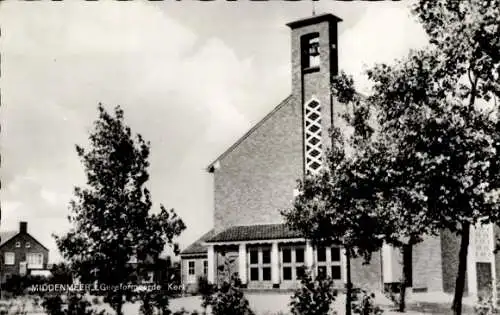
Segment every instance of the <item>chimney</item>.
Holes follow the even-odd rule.
[[[20,228],[19,232],[25,234],[27,233],[27,222],[23,221],[21,221],[20,224]]]

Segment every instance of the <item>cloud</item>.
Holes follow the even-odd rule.
[[[378,63],[389,63],[397,59],[404,57],[412,49],[416,49],[424,47],[428,43],[428,39],[422,27],[411,17],[408,5],[402,6],[397,6],[379,3],[371,6],[354,26],[344,31],[339,38],[339,56],[340,68],[355,77],[358,88],[366,92],[370,85],[369,81],[364,72],[367,68]]]
[[[88,133],[97,114],[96,105],[100,101],[109,109],[118,104],[124,108],[125,118],[135,132],[140,133],[152,143],[150,186],[156,207],[161,202],[168,208],[174,207],[189,227],[180,239],[182,245],[186,245],[211,227],[213,206],[212,177],[204,171],[207,165],[285,97],[290,91],[289,47],[284,45],[288,30],[283,24],[273,35],[268,32],[260,45],[254,45],[262,36],[256,35],[251,22],[226,30],[224,13],[213,18],[219,20],[211,31],[225,29],[226,36],[220,38],[201,28],[209,25],[186,27],[186,23],[175,20],[175,7],[164,10],[145,2],[75,2],[54,3],[47,2],[5,2],[0,9],[2,58],[2,133],[1,140],[2,162],[2,229],[18,229],[18,220],[29,220],[29,231],[51,249],[51,261],[59,258],[51,233],[61,234],[69,228],[66,217],[73,187],[84,183],[84,174],[74,148],[75,143],[86,145]],[[386,60],[402,54],[421,41],[416,28],[407,18],[407,10],[378,5],[365,12],[357,23],[342,33],[339,44],[341,68],[359,77],[363,64]],[[275,9],[279,14],[258,15],[261,7],[252,11],[262,25],[275,25],[277,20],[291,21],[300,13],[296,6],[287,19],[285,9],[278,5]],[[193,21],[193,14],[204,15],[204,10],[184,12]],[[233,50],[230,40],[242,47]],[[241,16],[247,16],[248,11],[240,11]]]
[[[193,213],[203,211],[210,218],[211,209],[206,206],[211,201],[209,177],[201,166],[206,164],[223,149],[224,143],[214,146],[202,146],[206,139],[231,139],[249,126],[249,120],[233,105],[237,103],[252,104],[252,99],[245,88],[249,78],[254,78],[250,60],[242,60],[223,42],[214,38],[199,45],[196,35],[152,6],[138,2],[128,5],[105,2],[97,4],[66,2],[60,6],[54,6],[49,3],[37,3],[27,7],[21,3],[6,3],[1,11],[2,27],[2,103],[2,178],[4,186],[2,197],[3,211],[2,229],[17,229],[18,220],[29,220],[30,231],[51,249],[52,259],[59,259],[51,233],[63,233],[69,226],[65,219],[73,186],[84,182],[82,169],[74,149],[74,144],[87,144],[86,136],[97,113],[96,105],[101,100],[108,109],[120,103],[124,109],[126,118],[133,130],[152,142],[151,188],[155,202],[164,202],[167,207],[175,207],[182,217],[186,217],[192,232],[186,236],[189,241],[209,227]],[[198,188],[189,198],[182,189],[188,189],[194,185]],[[192,183],[206,183],[202,187]]]

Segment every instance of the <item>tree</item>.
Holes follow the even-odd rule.
[[[479,99],[487,101],[495,97],[495,115],[498,115],[498,98],[500,94],[500,21],[500,0],[479,0],[457,1],[449,0],[441,1],[419,0],[414,7],[414,12],[421,22],[433,45],[438,52],[443,61],[442,71],[434,73],[434,81],[440,81],[448,84],[448,90],[456,85],[460,86],[459,92],[453,95],[467,104],[460,108],[467,113],[460,113],[459,117],[464,120],[464,129],[470,129],[474,135],[483,132],[488,136],[482,141],[494,141],[493,145],[480,144],[483,148],[487,147],[498,152],[498,146],[495,125],[499,121],[491,122],[482,114],[475,109]],[[459,273],[457,279],[453,308],[457,314],[461,314],[461,305],[465,279],[465,265],[467,254],[466,244],[471,224],[475,223],[478,216],[474,214],[467,223],[462,217],[462,242],[460,258]],[[469,164],[486,168],[481,174],[468,175],[469,183],[466,194],[475,194],[469,191],[476,189],[482,191],[479,195],[491,194],[497,185],[497,167],[495,162],[488,166],[469,163]],[[477,195],[465,201],[471,203],[468,207],[469,212],[476,212],[481,203],[476,203]],[[466,78],[467,84],[459,83],[459,78]],[[488,206],[488,213],[484,214],[491,217],[487,221],[493,218],[490,214],[491,206]],[[490,163],[490,159],[486,158],[482,163]],[[476,162],[482,162],[473,157]]]
[[[123,298],[130,299],[134,293],[125,289],[134,272],[134,266],[128,263],[133,256],[140,262],[151,256],[155,261],[168,243],[177,254],[178,246],[174,240],[186,227],[173,209],[169,210],[160,204],[161,212],[153,214],[149,212],[153,205],[149,190],[144,186],[149,178],[147,169],[149,165],[150,143],[145,141],[140,134],[133,136],[131,130],[124,122],[124,112],[119,106],[115,108],[114,115],[108,113],[100,103],[98,107],[99,116],[90,135],[90,147],[86,149],[77,145],[76,150],[84,166],[87,183],[85,187],[77,187],[74,191],[75,198],[70,203],[71,214],[68,218],[73,227],[64,237],[56,237],[57,244],[62,254],[71,264],[71,268],[83,283],[99,283],[100,288],[105,285],[109,290],[102,292],[106,302],[110,304],[118,315],[122,315]]]
[[[322,171],[317,174],[307,174],[303,180],[299,180],[298,189],[300,193],[294,200],[293,207],[282,212],[287,224],[293,229],[299,231],[316,245],[333,244],[341,246],[345,249],[346,257],[346,314],[350,315],[351,311],[353,284],[351,278],[351,259],[360,256],[364,258],[365,263],[369,262],[373,252],[379,250],[384,242],[381,236],[383,222],[379,218],[378,211],[371,187],[371,179],[359,172],[360,161],[368,149],[369,140],[374,130],[367,124],[367,120],[369,112],[354,89],[352,79],[342,74],[335,81],[334,88],[341,103],[350,104],[352,109],[342,116],[347,118],[354,132],[346,138],[339,128],[334,126],[332,130],[332,146],[327,152]]]
[[[390,66],[384,64],[376,66],[368,74],[375,83],[374,92],[369,101],[379,110],[378,124],[380,125],[380,134],[385,144],[382,151],[393,174],[392,191],[403,191],[407,194],[406,207],[421,208],[422,218],[435,230],[446,229],[456,233],[461,239],[458,271],[453,308],[456,314],[461,314],[461,301],[464,288],[467,252],[471,225],[490,223],[496,219],[497,206],[494,197],[500,187],[498,179],[500,174],[497,165],[499,142],[497,120],[485,109],[477,106],[476,99],[487,94],[482,94],[479,76],[474,75],[473,66],[467,70],[470,87],[460,83],[463,77],[454,73],[449,67],[447,56],[440,48],[432,47],[428,50],[413,52],[408,57]]]
[[[454,75],[459,76],[470,75],[470,81],[477,80],[476,89],[480,90],[483,97],[488,97],[488,91],[500,97],[500,14],[498,10],[500,6],[500,0],[470,0],[462,1],[446,0],[442,1],[424,0],[419,0],[414,7],[414,13],[418,18],[430,38],[431,43],[446,57],[447,75]],[[474,94],[479,93],[475,90]],[[472,83],[470,87],[472,92]]]

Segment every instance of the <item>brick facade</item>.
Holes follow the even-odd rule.
[[[296,108],[296,104],[288,98],[277,109],[227,155],[220,160],[220,168],[214,171],[214,196],[215,200],[214,219],[214,228],[218,231],[234,225],[246,225],[262,223],[281,223],[283,219],[278,210],[290,207],[293,199],[293,191],[296,186],[296,181],[302,175],[303,155],[302,145],[301,114]]]
[[[443,262],[442,258],[441,237],[425,237],[422,242],[414,246],[412,251],[413,279],[413,288],[420,291],[426,291],[430,292],[441,291],[443,290],[443,275],[442,271]]]
[[[41,267],[35,269],[46,269],[48,264],[49,253],[48,249],[41,244],[33,237],[27,233],[26,227],[21,221],[21,227],[19,232],[7,240],[2,240],[2,244],[0,248],[0,260],[2,264],[2,273],[1,278],[2,284],[9,277],[13,275],[20,275],[20,263],[26,260],[28,254],[33,253],[33,254],[40,253],[43,255],[43,263]],[[14,253],[14,264],[10,265],[7,265],[5,259],[5,253]]]

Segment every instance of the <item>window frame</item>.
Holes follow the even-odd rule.
[[[297,270],[301,267],[305,272],[305,261],[306,259],[305,254],[306,247],[304,243],[299,245],[284,245],[280,246],[280,275],[283,282],[289,282],[298,281]],[[290,250],[290,254],[291,258],[290,262],[284,262],[284,250]],[[302,262],[297,262],[297,249],[301,249],[303,253],[303,258]],[[285,268],[291,268],[291,279],[285,279]]]
[[[196,273],[196,261],[194,260],[188,260],[187,263],[187,275],[190,276],[194,276]],[[193,264],[191,268],[191,263]],[[191,270],[192,268],[192,272],[191,274]]]
[[[26,256],[27,267],[28,269],[32,269],[43,268],[44,258],[44,257],[43,253],[27,253]]]
[[[15,256],[15,252],[5,252],[4,255],[4,265],[9,265],[7,266],[15,265],[15,260],[16,262]],[[8,256],[12,258],[13,259],[7,259]],[[11,262],[7,262],[11,260],[13,261]]]
[[[206,260],[203,260],[203,273],[205,277],[208,276],[208,260],[204,259]]]
[[[253,246],[248,249],[247,259],[248,265],[249,282],[272,282],[272,249],[270,245],[262,245],[260,246]],[[263,251],[269,251],[269,262],[264,263],[263,257],[264,257]],[[264,269],[268,267],[270,272],[269,274],[271,278],[264,280]],[[252,253],[257,252],[257,263],[251,261]],[[257,268],[257,280],[252,277],[252,269]]]
[[[318,248],[316,247],[314,251],[315,253],[316,269],[316,274],[319,275],[319,269],[324,267],[326,270],[326,276],[338,281],[343,281],[345,276],[343,268],[344,264],[343,253],[341,246],[332,245],[330,246],[322,246],[319,248],[325,248],[325,255],[326,261],[318,261]],[[340,278],[333,278],[332,271],[333,267],[337,267],[340,268]],[[334,248],[339,250],[339,259],[336,261],[332,260],[332,249]]]
[[[31,248],[31,244],[28,240],[25,244],[25,248]]]

